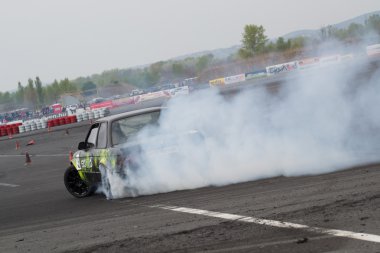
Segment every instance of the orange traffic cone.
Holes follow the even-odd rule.
[[[32,162],[30,156],[28,152],[26,152],[25,155],[25,166],[27,166],[31,164]]]
[[[73,158],[73,153],[71,150],[69,153],[69,161],[71,162]]]
[[[20,145],[19,141],[16,141],[16,148],[14,149],[19,150],[20,149]]]
[[[27,144],[27,146],[32,145],[36,144],[35,143],[34,139],[31,139]]]
[[[14,138],[13,137],[12,133],[9,133],[8,138],[10,139]]]

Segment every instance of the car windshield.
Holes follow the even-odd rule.
[[[157,124],[157,122],[160,114],[159,110],[155,112],[147,113],[126,118],[115,121],[112,124],[112,131],[111,135],[112,139],[112,144],[117,145],[125,143],[132,136],[136,134],[144,127],[148,125],[152,125]]]

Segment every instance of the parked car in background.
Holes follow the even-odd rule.
[[[99,103],[106,101],[107,100],[101,97],[96,97],[98,98],[93,98],[90,102],[90,104],[94,104]]]

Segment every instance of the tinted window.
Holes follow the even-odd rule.
[[[87,139],[87,143],[89,144],[91,148],[94,147],[96,142],[98,130],[98,125],[95,126],[91,129]]]
[[[115,145],[121,144],[127,142],[128,138],[134,135],[145,126],[155,124],[157,123],[160,113],[159,111],[155,112],[147,113],[126,118],[115,121],[112,124],[112,144]]]
[[[106,148],[107,144],[107,123],[102,123],[99,128],[98,140],[97,147],[98,148]]]

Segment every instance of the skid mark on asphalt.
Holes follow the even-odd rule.
[[[194,214],[223,219],[243,222],[252,223],[260,225],[264,225],[281,228],[287,228],[304,230],[304,231],[328,235],[366,241],[380,243],[380,236],[371,234],[363,233],[358,233],[349,231],[333,229],[329,229],[317,227],[312,227],[305,225],[287,222],[272,220],[256,218],[252,217],[233,214],[217,212],[209,211],[205,210],[182,207],[172,206],[158,205],[153,206],[149,206],[152,208],[158,208],[178,212],[185,213]]]
[[[211,253],[215,252],[216,253],[225,252],[244,251],[256,248],[264,249],[262,248],[270,246],[275,246],[289,244],[300,243],[299,240],[291,239],[289,240],[285,240],[270,242],[261,243],[253,244],[249,244],[227,248],[211,250],[206,250],[203,252]],[[308,241],[315,241],[320,240],[333,238],[333,236],[327,235],[323,235],[325,236],[309,237],[308,236]]]
[[[13,187],[11,188],[18,187],[19,187],[19,185],[11,184],[4,183],[0,183],[0,186],[9,187]]]

